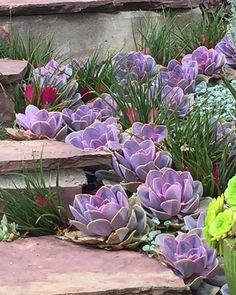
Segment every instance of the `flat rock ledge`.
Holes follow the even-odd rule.
[[[136,252],[126,251],[108,251],[84,247],[73,244],[69,242],[60,240],[52,236],[47,237],[31,238],[15,241],[11,243],[0,243],[1,257],[0,280],[0,295],[9,295],[67,295],[132,295],[136,294],[149,295],[168,295],[191,294],[184,284],[182,280],[173,274],[173,272],[157,261]]]
[[[8,0],[0,0],[0,15],[23,15],[42,14],[65,13],[92,12],[112,12],[124,10],[152,9],[153,10],[165,8],[182,9],[196,8],[199,4],[200,0],[190,0],[192,1],[184,0],[131,0],[127,1],[123,0],[58,0],[14,0],[16,1]]]

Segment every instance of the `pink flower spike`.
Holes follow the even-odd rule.
[[[58,95],[57,90],[56,88],[50,87],[46,87],[42,92],[41,97],[42,107],[47,107],[49,105],[53,104],[56,100]]]

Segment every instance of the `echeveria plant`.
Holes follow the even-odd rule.
[[[183,91],[180,87],[175,87],[165,86],[162,91],[161,94],[161,99],[163,104],[167,109],[171,111],[175,111],[181,118],[185,117],[191,110],[194,102],[194,98],[192,94],[185,95]]]
[[[116,116],[117,114],[117,108],[118,108],[117,104],[113,98],[110,95],[104,94],[97,98],[92,102],[87,105],[95,112],[98,112],[103,120],[113,116]]]
[[[218,73],[223,67],[225,65],[226,59],[224,54],[220,52],[218,52],[214,49],[208,49],[207,47],[201,46],[200,46],[190,54],[185,55],[183,59],[182,60],[182,64],[185,66],[191,65],[193,61],[197,62],[198,68],[198,74],[202,74],[207,76],[211,76],[214,74]]]
[[[171,158],[169,153],[165,151],[157,151],[154,142],[151,140],[147,140],[139,142],[134,139],[125,141],[120,150],[114,151],[113,164],[113,168],[115,172],[127,182],[137,182],[139,181],[144,182],[149,171],[155,169],[171,166],[172,162]]]
[[[81,149],[100,149],[104,147],[117,149],[115,148],[119,148],[120,134],[120,128],[117,122],[116,118],[112,118],[112,117],[103,122],[97,121],[91,125],[82,130],[75,132],[73,132],[66,137],[65,142]]]
[[[176,60],[171,60],[168,64],[167,68],[162,68],[160,72],[160,77],[161,83],[164,87],[166,85],[172,87],[179,87],[183,90],[184,94],[193,93],[195,90],[196,80],[198,73],[198,66],[196,61],[192,61],[188,63],[183,65],[179,62]]]
[[[197,280],[208,279],[212,277],[216,274],[218,267],[219,262],[216,257],[216,251],[208,247],[200,237],[197,234],[190,232],[186,234],[180,234],[176,237],[172,235],[164,234],[159,235],[156,239],[157,247],[157,253],[163,258],[165,263],[179,276],[184,279],[186,283],[191,283]]]
[[[217,52],[223,53],[225,55],[226,59],[226,64],[233,68],[236,68],[236,48],[234,43],[230,35],[227,35],[217,44],[215,48]]]
[[[83,130],[90,125],[96,121],[94,120],[98,120],[102,119],[100,113],[96,112],[88,106],[86,105],[80,105],[76,110],[72,110],[67,108],[63,109],[62,112],[63,118],[65,122],[72,130],[76,131]]]
[[[95,195],[81,194],[76,196],[73,205],[69,207],[75,219],[70,221],[82,234],[81,243],[89,243],[91,242],[96,243],[101,247],[108,247],[120,249],[125,248],[131,248],[137,246],[141,241],[141,235],[147,230],[147,220],[145,212],[136,202],[134,197],[128,199],[127,195],[123,188],[119,185],[117,185],[110,187],[103,187],[99,189]],[[80,242],[79,237],[76,242]]]
[[[192,215],[198,212],[200,199],[203,193],[203,188],[201,182],[193,180],[191,175],[188,171],[182,172],[178,172],[170,168],[162,168],[164,169],[148,171],[146,182],[138,187],[137,194],[144,209],[145,209],[149,216],[158,218],[160,220],[180,219],[182,220],[185,215]]]
[[[148,124],[144,124],[139,122],[136,122],[132,125],[131,132],[135,137],[136,141],[152,140],[153,142],[157,143],[161,142],[165,139],[166,139],[168,132],[167,127],[163,125],[156,125],[152,123]]]
[[[135,52],[131,51],[133,52],[122,52],[116,55],[112,60],[116,73],[116,79],[121,82],[125,84],[125,80],[128,79],[134,80],[139,82],[144,83],[152,79],[156,76],[157,72],[157,68],[155,60],[149,55],[144,54],[141,52]]]
[[[28,105],[25,110],[25,114],[20,113],[16,115],[16,122],[20,128],[30,132],[39,137],[56,138],[60,140],[64,139],[67,133],[67,127],[63,125],[63,120],[61,112],[48,112],[46,109],[40,110],[34,105]]]

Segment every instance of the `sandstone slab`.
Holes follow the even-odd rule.
[[[191,294],[181,279],[174,275],[173,272],[157,261],[149,258],[136,252],[126,251],[113,252],[83,247],[59,240],[54,237],[43,237],[39,238],[32,238],[16,241],[12,243],[0,243],[1,257],[0,282],[0,295],[7,295],[69,295],[132,295],[136,294],[149,295],[168,295]]]
[[[72,216],[68,206],[73,204],[74,196],[78,194],[82,193],[83,186],[87,184],[87,179],[86,175],[84,171],[80,169],[63,169],[58,171],[52,170],[54,171],[47,171],[43,173],[44,179],[44,185],[49,188],[54,192],[56,197],[58,191],[56,190],[59,189],[59,195],[62,205],[65,209],[70,219]],[[16,189],[24,190],[27,188],[24,177],[18,174],[12,174],[8,175],[0,175],[0,189],[4,189],[13,194]],[[35,179],[40,181],[39,177],[35,174],[31,172],[31,177],[34,177]],[[4,213],[4,209],[0,204],[0,213]],[[57,187],[57,178],[58,179],[58,189]]]
[[[15,111],[14,96],[16,91],[17,83],[21,82],[25,73],[27,69],[27,62],[25,61],[5,59],[0,59],[0,121],[7,125],[11,123],[14,119],[15,115]]]
[[[111,12],[123,10],[153,9],[172,8],[193,8],[198,6],[201,0],[194,0],[190,1],[182,0],[15,0],[14,2],[10,0],[0,0],[0,15],[24,15],[41,14],[64,13],[92,12]]]
[[[110,166],[111,160],[111,155],[109,152],[95,151],[91,152],[83,151],[77,148],[62,142],[43,140],[21,141],[4,141],[0,141],[0,174],[4,174],[10,172],[19,172],[23,170],[35,170],[39,165],[41,163],[43,170],[50,170],[65,169],[88,168],[99,166],[106,167]]]

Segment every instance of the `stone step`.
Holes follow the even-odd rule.
[[[47,171],[43,173],[45,186],[49,188],[54,192],[56,197],[57,189],[57,177],[59,181],[59,194],[61,201],[62,206],[64,207],[70,219],[72,216],[69,209],[69,205],[73,204],[74,196],[78,194],[82,193],[83,186],[87,184],[87,179],[84,171],[80,169],[63,169],[58,171],[52,170],[54,171]],[[24,177],[17,175],[0,175],[0,188],[6,190],[13,194],[17,187],[17,189],[25,190],[27,188]],[[4,212],[4,207],[0,205],[0,214]],[[37,175],[31,174],[38,180],[40,180]]]
[[[145,19],[154,20],[161,23],[163,19],[161,7],[169,7],[173,8],[177,18],[176,22],[183,27],[193,18],[200,19],[201,13],[198,7],[200,0],[138,0],[66,0],[0,0],[0,26],[9,23],[13,31],[17,30],[23,39],[28,40],[28,29],[35,36],[54,36],[56,46],[60,54],[65,54],[66,57],[70,56],[80,59],[85,59],[97,49],[101,57],[106,55],[107,51],[116,52],[119,50],[135,50],[135,45],[133,40],[133,36],[143,23]],[[9,15],[15,15],[12,19]]]
[[[111,155],[109,152],[97,151],[83,151],[71,145],[66,144],[62,142],[46,140],[17,141],[16,141],[0,141],[0,174],[4,174],[10,172],[19,172],[23,170],[34,170],[41,163],[44,170],[70,169],[100,167],[109,167],[111,162]]]
[[[159,262],[144,255],[136,252],[126,251],[121,251],[115,252],[89,248],[76,245],[69,242],[60,240],[51,236],[46,237],[31,238],[15,241],[11,243],[1,243],[0,295],[73,295],[132,295],[136,294],[149,295],[178,295],[182,294],[186,295],[191,294],[181,279],[174,275],[174,273]]]

